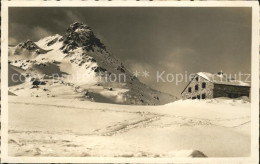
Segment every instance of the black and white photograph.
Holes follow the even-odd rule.
[[[203,159],[216,158],[249,158],[255,155],[253,147],[255,140],[252,129],[254,123],[258,122],[259,102],[258,98],[259,86],[259,66],[258,55],[258,30],[252,26],[260,19],[254,14],[258,12],[258,3],[248,2],[248,5],[223,6],[178,6],[134,5],[104,6],[100,5],[78,6],[47,6],[5,5],[8,17],[3,18],[6,28],[1,29],[6,31],[5,48],[1,52],[2,114],[2,137],[6,150],[0,150],[6,156],[17,159],[23,158],[62,157],[104,158],[125,159],[156,159],[195,158]]]

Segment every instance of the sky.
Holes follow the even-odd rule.
[[[115,56],[120,59],[131,72],[138,71],[140,73],[138,78],[152,88],[178,96],[188,83],[188,81],[176,82],[176,76],[181,81],[180,73],[184,76],[194,73],[201,72],[206,72],[215,73],[222,71],[225,73],[234,75],[240,72],[244,74],[249,74],[251,70],[251,8],[227,7],[223,8],[209,7],[211,8],[193,7],[166,7],[162,8],[146,7],[121,7],[116,8],[104,7],[76,7],[72,8],[56,7],[15,7],[9,9],[9,45],[15,45],[21,42],[29,39],[35,41],[47,36],[55,34],[63,35],[70,24],[76,21],[88,24],[93,30],[95,34],[106,46],[108,50]],[[145,71],[150,72],[148,77],[143,76]]]

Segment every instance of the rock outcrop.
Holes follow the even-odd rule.
[[[91,50],[93,51],[93,49],[95,46],[101,48],[105,50],[106,48],[102,42],[96,37],[91,29],[88,25],[82,23],[76,22],[72,24],[71,24],[67,30],[65,35],[63,38],[63,47],[60,49],[62,49],[64,53],[66,53],[71,50],[73,50],[79,47],[82,47],[88,51]]]

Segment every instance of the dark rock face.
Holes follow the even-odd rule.
[[[15,50],[15,54],[20,54],[20,50],[24,50],[24,49],[29,51],[30,52],[35,52],[37,55],[42,54],[48,52],[44,50],[43,50],[39,47],[32,41],[31,40],[27,40],[27,41],[19,43],[18,46],[19,47]]]
[[[92,70],[94,70],[94,72],[104,72],[108,71],[104,68],[97,66],[99,67],[92,67]]]
[[[122,71],[120,72],[125,73],[125,68],[121,62],[121,65],[117,67],[117,70]]]
[[[56,38],[52,40],[47,43],[47,46],[50,46],[57,42],[58,38]]]
[[[201,158],[207,158],[207,157],[203,152],[196,150],[194,150],[189,156],[189,157],[193,157],[194,159],[194,157]]]
[[[18,45],[20,48],[24,49],[24,48],[30,51],[32,51],[36,49],[37,48],[35,44],[32,42],[34,41],[28,40],[24,42],[23,42]]]
[[[64,53],[66,53],[70,50],[76,49],[76,48],[80,47],[84,47],[84,49],[88,51],[90,50],[94,51],[93,50],[94,47],[98,47],[104,49],[104,50],[106,49],[103,43],[97,38],[96,37],[93,32],[89,26],[82,23],[74,22],[76,23],[71,24],[67,30],[65,35],[63,38],[63,47],[60,49],[62,49]]]
[[[39,54],[41,53],[39,49],[36,49],[36,53]]]
[[[59,42],[64,41],[64,38],[62,37],[58,40]]]
[[[36,80],[32,82],[32,85],[46,85],[46,83],[42,81]]]

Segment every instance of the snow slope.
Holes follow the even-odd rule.
[[[42,94],[37,89],[31,90],[31,79],[37,79],[45,82],[46,86],[39,86],[39,89],[43,87],[51,92],[50,94],[58,96],[62,95],[62,91],[54,92],[54,82],[66,85],[75,86],[74,88],[70,88],[68,92],[72,93],[71,96],[75,97],[74,93],[70,91],[81,90],[80,92],[74,92],[83,99],[99,102],[104,102],[124,104],[157,105],[175,101],[177,98],[171,95],[154,90],[142,83],[128,71],[128,69],[124,67],[123,63],[109,52],[108,52],[106,47],[95,35],[92,29],[88,25],[76,22],[70,25],[63,36],[56,34],[56,35],[43,38],[36,42],[33,42],[29,40],[21,43],[14,47],[9,47],[9,61],[10,65],[21,68],[20,74],[27,78],[26,82],[17,84],[17,85],[10,87],[10,91],[19,96],[22,95],[35,95],[39,97]],[[10,76],[12,76],[12,71],[10,71]]]
[[[51,97],[45,99],[30,97],[9,96],[9,155],[14,156],[88,156],[96,157],[98,156],[117,157],[202,157],[206,156],[211,157],[246,157],[250,155],[250,103],[244,100],[219,99],[195,101],[189,100],[182,101],[182,100],[161,106],[133,106],[125,105],[107,104],[85,101],[81,101],[77,99],[55,98]]]

